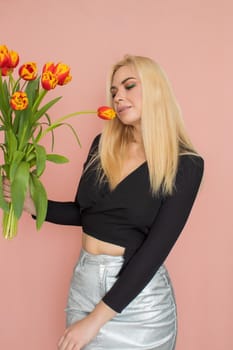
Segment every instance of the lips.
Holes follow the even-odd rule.
[[[131,106],[121,106],[117,108],[117,113],[121,113],[131,108]]]

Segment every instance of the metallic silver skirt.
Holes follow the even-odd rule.
[[[114,318],[103,326],[96,338],[83,348],[83,350],[155,350],[174,350],[175,346],[177,330],[177,317],[174,293],[168,273],[164,265],[162,265],[152,279],[143,290],[122,312],[117,314]],[[125,258],[120,256],[98,255],[93,255],[82,250],[77,265],[75,266],[71,283],[66,311],[67,317],[67,326],[68,326],[88,315],[111,287],[117,279],[117,275],[121,268]]]

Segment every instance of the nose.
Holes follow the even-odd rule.
[[[116,102],[120,102],[120,101],[124,100],[125,96],[124,95],[124,91],[123,93],[122,89],[118,89],[114,97],[114,101]]]

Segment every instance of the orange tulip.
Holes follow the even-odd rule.
[[[18,91],[14,93],[11,98],[10,101],[11,108],[18,111],[26,109],[28,105],[28,98],[26,93],[22,91]]]
[[[29,62],[23,65],[19,68],[19,74],[22,79],[29,81],[36,79],[37,75],[37,66],[35,62]]]
[[[54,75],[51,71],[47,71],[42,74],[41,81],[42,86],[45,90],[49,90],[53,89],[57,86],[58,82],[58,80],[55,74]]]
[[[18,64],[19,60],[19,56],[17,52],[13,51],[9,51],[8,67],[9,68],[15,68]]]
[[[111,120],[115,118],[116,116],[116,112],[111,108],[107,106],[102,106],[98,108],[97,113],[98,117],[105,120]]]
[[[8,48],[4,45],[0,45],[0,68],[4,67],[8,67],[7,66],[9,59],[9,55]]]
[[[54,73],[55,65],[53,62],[50,62],[46,63],[43,67],[42,73],[48,72],[49,71],[53,73]]]
[[[6,76],[11,75],[9,74],[13,72],[13,69],[11,68],[5,67],[1,67],[3,68],[0,68],[2,76]]]
[[[54,72],[58,79],[58,85],[64,85],[68,83],[72,78],[70,74],[70,69],[68,65],[62,63],[58,63],[55,67]]]
[[[57,86],[58,82],[58,80],[54,72],[55,70],[55,65],[53,62],[49,62],[44,65],[42,72],[41,82],[42,86],[45,90],[49,90],[53,89]]]
[[[41,80],[43,88],[46,90],[54,89],[58,83],[58,85],[64,85],[68,83],[72,78],[70,74],[70,68],[66,64],[60,63],[59,62],[56,66],[53,62],[49,62],[44,65],[42,72],[42,78]]]

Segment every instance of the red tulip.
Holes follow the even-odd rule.
[[[56,66],[53,62],[49,62],[44,65],[42,72],[42,78],[41,80],[43,88],[47,90],[54,89],[58,83],[58,85],[64,85],[68,83],[72,78],[70,74],[70,68],[66,64],[60,63],[59,62]]]
[[[19,73],[20,77],[24,79],[25,80],[30,81],[36,79],[37,75],[37,66],[35,62],[29,62],[23,65],[19,68]]]
[[[116,112],[110,107],[106,106],[102,106],[98,108],[97,113],[98,117],[105,120],[111,120],[115,118],[116,116]]]
[[[53,62],[49,62],[45,64],[43,68],[42,73],[48,72],[49,71],[53,73],[54,73],[55,65]]]
[[[19,60],[19,56],[17,52],[13,51],[9,51],[9,55],[8,66],[10,68],[15,68],[18,64]]]
[[[9,53],[8,48],[4,45],[0,45],[0,68],[7,67],[8,67],[9,57]]]
[[[58,63],[55,67],[54,72],[58,79],[58,85],[64,85],[71,81],[72,77],[70,74],[70,69],[68,65],[62,63]]]
[[[10,100],[10,104],[12,109],[17,111],[26,109],[28,105],[28,98],[26,93],[22,91],[16,91],[12,96]]]
[[[42,86],[45,90],[49,90],[53,89],[57,86],[58,82],[58,80],[54,72],[55,70],[55,65],[53,62],[49,62],[44,65],[42,72],[41,82]]]
[[[9,74],[13,72],[13,69],[11,68],[5,67],[1,67],[3,68],[0,68],[2,76],[6,76],[11,75]]]
[[[47,71],[42,74],[41,80],[42,86],[45,90],[49,90],[53,89],[57,86],[58,82],[58,80],[55,74],[54,75],[51,71]]]

